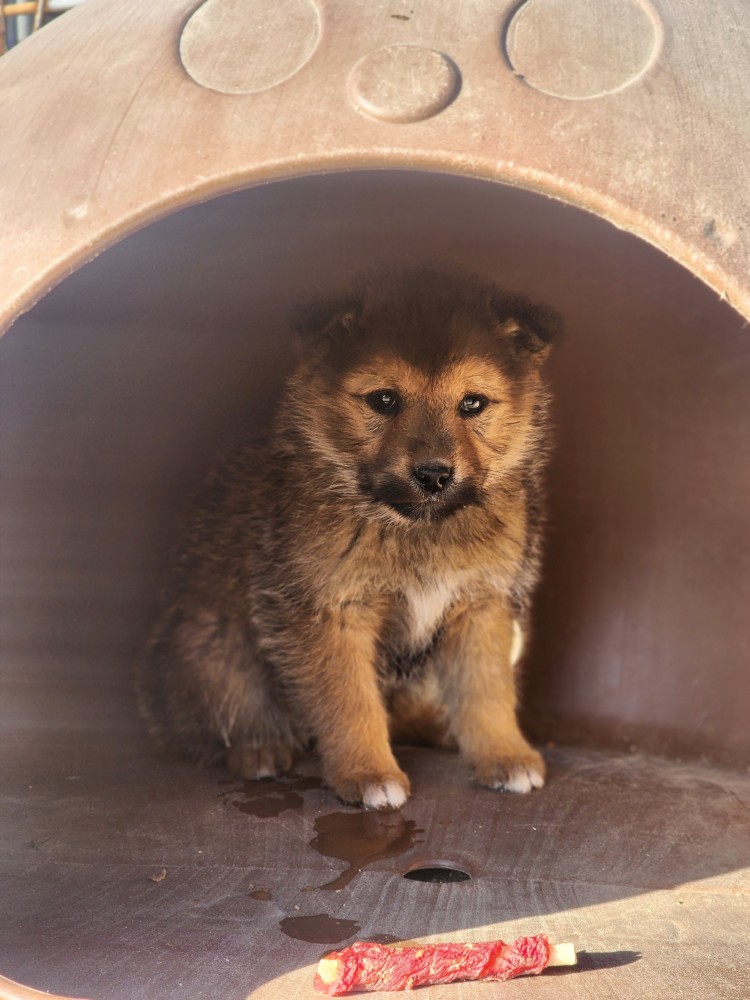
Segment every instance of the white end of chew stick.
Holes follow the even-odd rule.
[[[330,958],[324,958],[319,961],[317,973],[322,982],[327,985],[334,982],[337,978],[339,973],[339,960]]]
[[[573,966],[577,964],[577,957],[575,947],[572,943],[566,943],[562,944],[550,944],[550,955],[548,963],[548,967],[555,966]]]

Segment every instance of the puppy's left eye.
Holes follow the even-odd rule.
[[[393,389],[381,389],[369,393],[364,396],[365,400],[372,410],[383,415],[394,415],[400,410],[400,400],[398,395]]]
[[[459,405],[459,413],[463,416],[467,417],[474,416],[482,412],[485,408],[488,402],[487,398],[481,395],[473,394],[469,394],[464,397]]]

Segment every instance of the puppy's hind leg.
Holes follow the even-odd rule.
[[[160,741],[185,756],[206,763],[224,761],[230,773],[243,778],[269,777],[290,769],[295,752],[303,747],[304,739],[293,724],[283,696],[268,667],[259,656],[250,632],[236,621],[207,610],[188,617],[175,612],[158,628],[140,675],[140,701],[143,711]]]

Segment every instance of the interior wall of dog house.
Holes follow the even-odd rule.
[[[289,318],[297,300],[340,289],[384,264],[472,270],[560,311],[567,331],[550,361],[556,444],[549,476],[549,539],[526,672],[526,726],[538,740],[583,739],[736,762],[749,760],[750,554],[750,361],[748,271],[749,35],[742,2],[683,2],[633,0],[409,5],[307,1],[165,0],[145,13],[120,0],[90,0],[5,55],[0,62],[0,102],[15,123],[0,148],[3,201],[1,320],[9,329],[2,342],[2,572],[5,727],[126,726],[139,733],[130,695],[130,665],[149,621],[176,522],[214,455],[241,435],[265,427],[295,353]]]
[[[272,418],[282,380],[296,356],[291,314],[298,301],[350,287],[360,276],[396,262],[475,271],[560,311],[567,330],[550,362],[556,443],[549,479],[549,539],[527,669],[526,724],[537,739],[574,739],[740,760],[750,749],[747,725],[750,581],[748,570],[750,415],[750,343],[742,317],[693,276],[651,246],[578,209],[506,186],[438,174],[364,171],[302,178],[259,186],[181,211],[136,233],[66,279],[13,326],[2,341],[2,410],[4,641],[12,676],[8,690],[19,703],[13,724],[63,725],[67,717],[95,725],[131,717],[130,667],[154,610],[159,582],[180,515],[215,455]]]

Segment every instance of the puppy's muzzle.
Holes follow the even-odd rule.
[[[454,469],[442,460],[433,460],[416,465],[412,471],[412,476],[420,488],[430,495],[435,495],[449,487],[454,477]]]
[[[442,462],[426,462],[412,466],[406,476],[389,473],[374,477],[365,474],[360,477],[359,484],[361,490],[371,501],[387,506],[407,520],[432,522],[449,518],[465,507],[481,504],[483,495],[472,479],[456,480],[454,469],[446,463]]]

